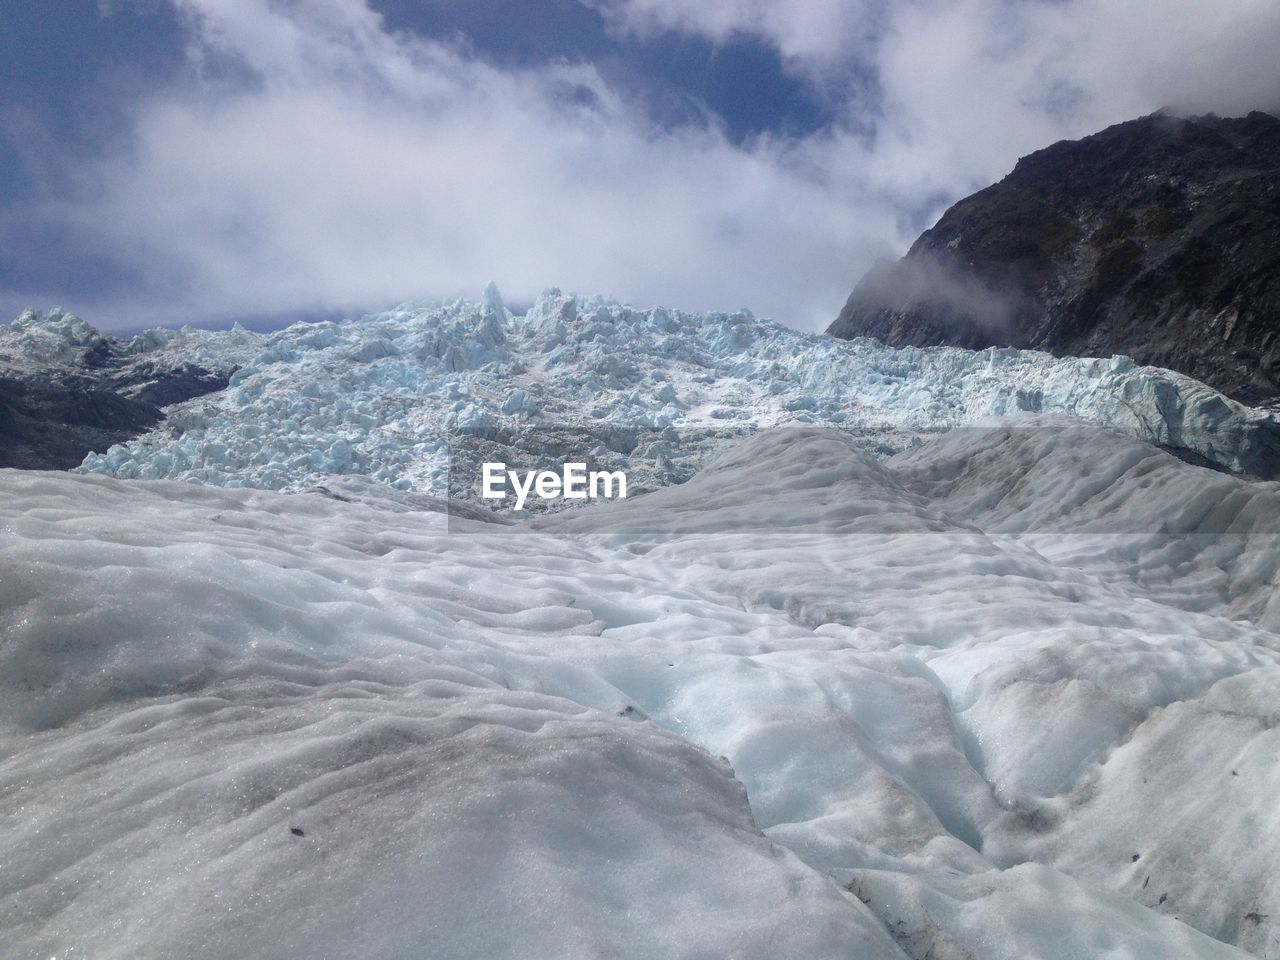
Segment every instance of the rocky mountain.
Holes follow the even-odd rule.
[[[891,345],[1012,346],[1080,356],[1129,355],[1139,362],[1182,371],[1249,405],[1280,400],[1280,118],[1256,111],[1243,118],[1150,116],[1122,123],[1077,141],[1063,141],[1021,159],[1007,178],[951,206],[935,226],[920,236],[902,260],[877,266],[860,281],[828,333],[844,338],[871,336]]]
[[[157,349],[156,337],[178,337],[174,331],[155,332],[127,342],[101,333],[74,315],[57,309],[46,314],[28,310],[8,327],[0,327],[0,466],[33,469],[67,469],[78,465],[89,451],[102,450],[137,436],[163,420],[162,407],[226,387],[231,367],[212,369]]]

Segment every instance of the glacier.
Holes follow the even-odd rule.
[[[601,433],[606,464],[631,471],[651,489],[688,478],[707,457],[753,430],[787,424],[824,425],[843,430],[880,455],[898,452],[920,438],[988,417],[1035,413],[1067,413],[1242,473],[1268,477],[1280,470],[1280,419],[1275,412],[1248,408],[1187,377],[1163,369],[1135,366],[1128,358],[1079,359],[1011,349],[887,348],[872,339],[849,341],[801,333],[748,313],[695,315],[663,308],[635,309],[607,299],[546,291],[523,315],[512,315],[492,284],[481,299],[425,308],[411,305],[348,322],[299,324],[268,335],[242,331],[151,331],[132,340],[129,348],[160,363],[190,362],[208,370],[233,372],[228,390],[169,407],[167,420],[146,436],[85,458],[82,470],[123,478],[160,479],[297,491],[342,473],[370,476],[401,489],[446,495],[451,433],[479,428],[525,431],[532,424],[555,424],[584,430],[648,431],[650,441],[663,441],[662,457],[632,437],[623,450]]]
[[[293,327],[277,333],[167,331],[145,334],[138,352],[234,373],[227,391],[177,405],[154,433],[90,458],[74,474],[0,469],[0,940],[22,958],[665,957],[1120,960],[1272,956],[1280,939],[1280,484],[1228,473],[1263,474],[1275,419],[1164,370],[1011,351],[903,350],[805,335],[741,314],[697,316],[550,293],[516,317],[492,287],[478,303],[402,308],[363,321]],[[600,451],[649,479],[645,495],[521,518],[447,500],[451,433],[486,422],[517,436],[551,422],[604,441],[629,428],[653,432],[644,446]]]

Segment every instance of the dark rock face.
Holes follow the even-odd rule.
[[[161,407],[225,388],[230,377],[186,363],[168,365],[131,354],[120,340],[102,335],[72,316],[56,313],[50,319],[37,314],[26,314],[16,322],[38,329],[47,324],[58,329],[51,338],[59,349],[47,356],[6,355],[0,339],[0,467],[31,469],[69,469],[79,465],[90,451],[104,451],[114,444],[132,439],[159,423],[165,415]]]
[[[161,420],[164,415],[153,405],[127,398],[82,380],[0,377],[0,466],[30,469],[68,469],[79,465],[89,451],[101,451],[139,435]]]
[[[839,337],[871,336],[891,345],[1011,346],[1046,350],[1061,355],[1107,356],[1118,353],[1188,374],[1245,403],[1257,405],[1280,399],[1280,119],[1257,111],[1242,119],[1149,117],[1120,124],[1079,141],[1063,141],[1022,159],[1007,178],[953,205],[933,228],[921,235],[901,261],[879,265],[862,279],[828,332]]]

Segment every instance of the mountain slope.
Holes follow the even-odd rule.
[[[104,335],[73,314],[56,309],[44,314],[28,310],[0,332],[0,466],[33,469],[67,469],[77,466],[87,454],[136,437],[165,419],[162,407],[225,388],[236,364],[223,360],[209,362],[190,348],[205,334],[198,331],[152,331],[126,342]]]
[[[869,335],[891,345],[1013,346],[1081,356],[1129,355],[1139,362],[1182,371],[1245,403],[1256,404],[1280,397],[1280,119],[1257,111],[1241,119],[1180,119],[1158,114],[1116,125],[1080,141],[1063,141],[1023,158],[1005,179],[951,206],[934,227],[920,236],[902,260],[875,268],[860,281],[828,332],[843,339]]]

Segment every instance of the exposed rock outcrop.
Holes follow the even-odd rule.
[[[139,355],[128,342],[102,334],[72,314],[56,310],[46,314],[28,310],[7,329],[0,327],[0,466],[33,469],[68,469],[79,465],[88,452],[105,450],[140,435],[164,418],[162,407],[224,388],[228,382],[227,371],[208,370],[191,363]]]
[[[881,264],[862,279],[828,332],[840,337],[872,336],[890,345],[1010,346],[1085,356],[1131,355],[1136,361],[1184,372],[1247,404],[1273,403],[1280,397],[1280,119],[1257,111],[1241,119],[1179,118],[1158,114],[1116,125],[1079,141],[1063,141],[1022,159],[1005,179],[957,203],[895,263]]]

